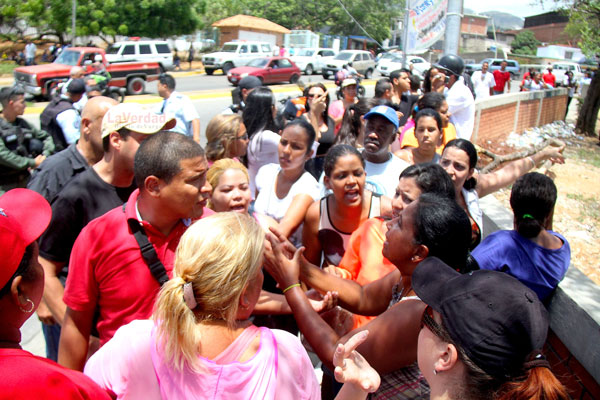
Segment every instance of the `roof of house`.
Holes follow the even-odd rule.
[[[234,16],[223,19],[215,22],[211,26],[220,28],[225,27],[235,27],[267,31],[286,34],[290,33],[290,30],[282,26],[263,18],[239,14]]]

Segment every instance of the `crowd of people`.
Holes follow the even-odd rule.
[[[5,256],[0,263],[0,370],[4,378],[0,398],[30,398],[48,396],[64,398],[359,399],[526,399],[567,399],[566,390],[554,376],[541,351],[548,333],[548,315],[544,306],[569,267],[571,250],[566,239],[551,229],[557,190],[551,179],[532,170],[547,160],[563,163],[562,148],[549,147],[490,173],[479,173],[476,147],[470,142],[474,118],[474,98],[464,80],[462,58],[448,54],[432,66],[420,91],[411,90],[411,70],[395,70],[370,99],[357,99],[355,79],[347,78],[341,83],[343,99],[331,103],[327,89],[320,82],[304,88],[304,108],[291,119],[281,118],[273,91],[248,76],[240,82],[240,106],[220,111],[206,125],[206,151],[199,143],[200,121],[170,75],[161,75],[158,92],[164,100],[157,111],[99,96],[88,98],[81,111],[77,135],[64,133],[54,114],[55,131],[36,130],[21,118],[25,108],[23,93],[14,87],[0,90],[2,142],[0,146],[3,194],[0,198],[0,229]],[[515,229],[485,236],[479,198],[511,184]],[[42,322],[48,358],[36,357],[20,348],[20,327],[35,312]],[[53,110],[81,100],[81,81],[75,77]],[[314,370],[319,363],[323,372],[321,383]]]

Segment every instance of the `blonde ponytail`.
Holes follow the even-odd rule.
[[[182,370],[186,365],[196,372],[202,372],[202,366],[199,362],[198,354],[201,340],[196,324],[206,320],[224,320],[231,328],[235,324],[240,297],[251,279],[256,276],[261,265],[265,234],[256,221],[249,216],[233,212],[223,212],[202,219],[191,225],[181,239],[176,252],[173,275],[173,279],[164,284],[158,296],[153,317],[156,322],[159,348],[163,350],[166,361],[178,370]],[[184,285],[190,283],[191,287],[187,294],[187,304],[184,298]]]

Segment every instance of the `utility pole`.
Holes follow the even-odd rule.
[[[409,22],[410,0],[405,0],[405,10],[403,26],[402,47],[402,67],[407,68],[406,64],[407,56],[407,52],[408,32]]]
[[[448,0],[448,7],[446,17],[446,28],[444,44],[444,54],[454,54],[458,55],[460,35],[460,30],[463,7],[463,0]]]
[[[76,7],[77,3],[76,0],[72,0],[72,38],[71,45],[73,46],[75,45],[76,31]]]

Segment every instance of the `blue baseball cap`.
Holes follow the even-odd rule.
[[[375,115],[379,115],[385,118],[392,123],[397,130],[399,127],[399,120],[397,114],[395,110],[388,106],[383,105],[379,105],[371,109],[368,113],[364,115],[364,119],[367,120]]]

